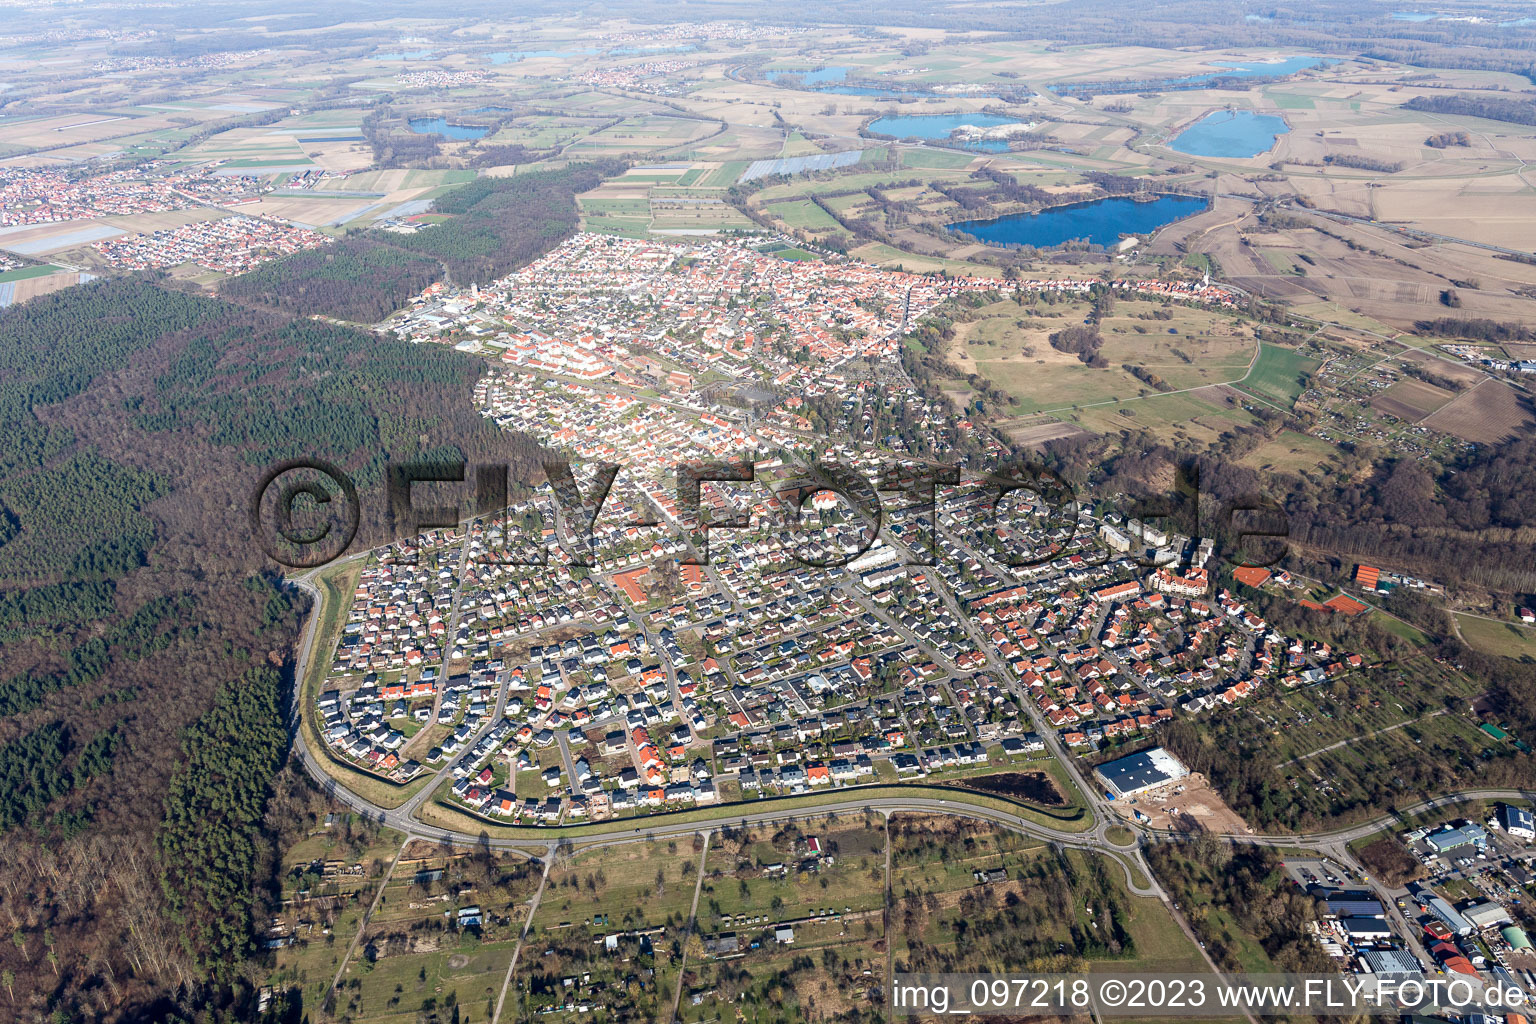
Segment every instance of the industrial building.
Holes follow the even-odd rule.
[[[1487,901],[1465,908],[1460,911],[1461,915],[1477,929],[1485,929],[1513,924],[1513,920],[1506,909],[1497,903]]]
[[[1531,811],[1506,804],[1501,804],[1498,809],[1497,818],[1504,831],[1511,837],[1529,841],[1536,839],[1536,824]]]
[[[1425,841],[1437,853],[1442,854],[1465,846],[1474,845],[1479,848],[1486,847],[1488,836],[1486,830],[1473,822],[1456,827],[1447,829],[1427,836]]]
[[[1386,912],[1383,903],[1367,890],[1354,890],[1317,888],[1312,893],[1324,901],[1327,915],[1334,917],[1384,917]]]
[[[1110,799],[1128,799],[1186,777],[1189,770],[1164,748],[1157,747],[1100,765],[1095,770]]]
[[[1361,951],[1358,955],[1362,968],[1367,972],[1373,974],[1420,974],[1423,969],[1418,960],[1409,952],[1399,949],[1371,950]]]
[[[1367,917],[1342,917],[1337,923],[1352,944],[1389,940],[1394,936],[1385,918]]]
[[[1431,894],[1426,899],[1426,904],[1433,915],[1437,918],[1456,936],[1465,936],[1471,934],[1474,930],[1473,925],[1440,896]]]

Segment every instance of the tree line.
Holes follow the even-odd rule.
[[[401,307],[428,285],[447,276],[456,283],[489,282],[543,255],[576,231],[580,220],[574,197],[624,169],[619,161],[604,160],[553,170],[503,177],[480,177],[437,199],[433,211],[451,217],[406,236],[378,230],[358,230],[337,243],[275,261],[220,283],[218,294],[233,301],[264,306],[299,315],[325,314],[354,322],[377,322]]]
[[[1479,117],[1485,119],[1527,125],[1536,125],[1536,105],[1528,101],[1488,96],[1474,96],[1463,94],[1434,96],[1417,96],[1402,104],[1405,109],[1438,114]]]

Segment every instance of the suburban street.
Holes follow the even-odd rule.
[[[301,726],[298,693],[294,695],[291,726],[296,754],[306,771],[334,800],[373,821],[416,839],[522,852],[568,840],[588,849],[677,838],[710,831],[727,823],[746,825],[869,811],[886,814],[903,811],[950,815],[983,821],[1035,839],[1108,857],[1120,867],[1132,894],[1171,902],[1151,873],[1140,851],[1144,843],[1189,841],[1189,834],[1149,828],[1114,812],[1103,795],[1084,778],[1048,727],[1040,735],[1057,740],[1051,752],[1065,765],[1090,806],[1094,824],[1088,831],[1074,832],[1051,828],[1024,816],[976,803],[977,794],[957,789],[953,798],[859,796],[859,787],[848,787],[846,799],[796,807],[775,800],[771,809],[757,810],[742,804],[738,813],[722,813],[703,820],[694,812],[655,815],[650,818],[518,829],[527,835],[507,839],[480,832],[455,831],[423,822],[417,814],[449,775],[450,767],[442,768],[398,807],[386,807],[358,795],[334,779],[311,747]],[[1349,853],[1347,844],[1391,826],[1398,818],[1472,799],[1530,799],[1531,793],[1506,789],[1472,789],[1431,798],[1365,822],[1326,832],[1288,835],[1213,833],[1221,841],[1315,851],[1363,875],[1364,870]],[[291,580],[314,600],[300,647],[294,679],[303,680],[314,655],[324,595],[309,573]],[[1115,826],[1134,832],[1135,840],[1126,846],[1115,843],[1108,834]]]

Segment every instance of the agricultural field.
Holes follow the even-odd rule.
[[[717,129],[718,123],[677,117],[644,115],[626,118],[618,123],[591,133],[566,146],[566,155],[577,158],[630,153],[657,153],[684,146],[691,141],[702,138]]]
[[[1379,411],[1410,423],[1417,423],[1444,406],[1455,397],[1455,392],[1412,378],[1404,378],[1393,384],[1370,403]]]
[[[1492,444],[1527,433],[1536,423],[1530,399],[1500,381],[1486,380],[1460,395],[1425,419],[1424,425],[1469,441],[1485,444]]]
[[[573,116],[540,115],[515,118],[486,139],[489,144],[519,144],[531,149],[559,149],[577,142],[610,122],[611,118],[596,116]]]
[[[816,234],[841,230],[838,221],[808,199],[784,201],[767,205],[764,209],[771,216],[778,220],[791,230],[800,229]]]
[[[1235,386],[1257,397],[1287,409],[1292,407],[1305,388],[1308,375],[1317,368],[1317,363],[1293,349],[1262,342],[1259,354],[1250,372]]]

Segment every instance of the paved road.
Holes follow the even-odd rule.
[[[705,822],[665,814],[646,819],[628,819],[564,828],[530,829],[527,837],[510,839],[447,829],[425,823],[415,815],[441,782],[441,773],[397,808],[386,808],[359,795],[333,779],[311,747],[300,719],[299,696],[296,692],[290,725],[296,755],[310,775],[337,801],[368,818],[413,838],[523,851],[570,837],[585,847],[604,847],[688,836],[713,826],[819,818],[833,813],[894,812],[905,811],[954,815],[988,822],[1029,837],[1110,857],[1123,870],[1128,888],[1136,895],[1169,900],[1141,858],[1140,846],[1151,841],[1184,841],[1189,837],[1171,830],[1151,829],[1116,815],[1061,750],[1056,752],[1095,811],[1096,824],[1087,832],[1075,833],[1052,828],[1015,813],[974,804],[958,791],[953,800],[928,797],[861,797],[858,787],[847,789],[847,798],[810,807],[781,807],[757,812],[744,804],[738,813]],[[1347,844],[1384,829],[1404,816],[1473,799],[1532,799],[1532,792],[1509,789],[1470,789],[1419,802],[1359,824],[1318,833],[1289,835],[1234,833],[1217,834],[1216,839],[1267,846],[1318,850],[1353,866]],[[301,684],[314,658],[323,596],[311,573],[291,581],[315,601],[303,635],[295,677]],[[1110,841],[1107,832],[1115,824],[1137,833],[1137,843],[1123,847]],[[1040,735],[1054,737],[1054,731],[1046,729]]]

